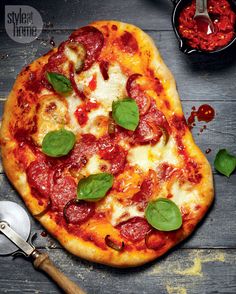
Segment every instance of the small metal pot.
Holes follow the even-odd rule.
[[[177,38],[179,42],[179,47],[181,51],[188,55],[195,53],[204,54],[214,54],[219,53],[236,45],[236,36],[225,46],[213,51],[204,51],[190,47],[186,42],[186,40],[180,36],[178,29],[178,20],[180,13],[185,6],[193,0],[171,0],[174,6],[174,9],[172,15],[172,25]],[[232,8],[235,12],[236,14],[236,0],[228,0]]]

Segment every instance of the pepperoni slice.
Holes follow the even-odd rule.
[[[95,204],[91,202],[79,201],[77,201],[73,199],[74,200],[69,201],[64,208],[64,216],[67,222],[73,224],[80,224],[86,221],[90,218],[91,218],[95,211]]]
[[[71,199],[75,199],[76,197],[76,184],[73,178],[69,176],[61,176],[63,177],[57,179],[55,183],[54,182],[53,190],[50,196],[51,202],[51,206],[52,210],[58,211],[62,212],[65,206]]]
[[[133,242],[141,241],[141,240],[145,238],[146,234],[151,230],[151,227],[145,219],[141,217],[134,217],[130,219],[117,225],[116,228],[120,230],[120,232],[121,236]]]
[[[141,143],[150,143],[154,144],[158,142],[162,136],[163,134],[163,130],[168,133],[169,127],[168,123],[163,113],[157,109],[156,105],[154,101],[152,101],[149,109],[147,113],[142,117],[140,119],[139,125],[137,129],[135,130],[134,135],[135,141]]]
[[[52,160],[55,162],[54,165],[57,169],[58,170],[62,170],[67,167],[68,168],[76,168],[74,169],[79,170],[84,166],[85,166],[87,162],[89,157],[93,155],[97,150],[98,149],[97,145],[97,141],[95,136],[91,134],[83,134],[79,142],[77,142],[71,152],[66,156],[60,159],[59,163],[57,164],[56,160]]]
[[[140,211],[144,211],[146,207],[147,203],[154,192],[155,186],[157,186],[157,176],[155,171],[153,170],[149,170],[148,177],[144,179],[141,185],[140,190],[140,191],[133,195],[132,200],[137,206]]]
[[[162,135],[162,131],[161,130],[154,122],[145,120],[146,119],[141,119],[139,125],[134,134],[135,136],[135,141],[141,143],[150,143],[154,144],[158,142],[160,139]]]
[[[155,171],[151,170],[150,170],[148,178],[144,179],[141,185],[140,190],[140,191],[133,195],[132,200],[133,202],[137,203],[142,210],[144,210],[149,199],[152,194],[153,194],[155,182],[156,182],[156,175]]]
[[[38,161],[36,160],[31,163],[26,170],[27,178],[29,185],[33,188],[38,192],[45,198],[49,198],[50,193],[53,179],[53,172],[47,164],[43,161]]]
[[[111,163],[110,172],[113,174],[117,174],[123,171],[126,161],[126,157],[127,153],[122,147],[117,144],[115,144],[110,140],[107,138],[102,138],[104,139],[99,142],[99,153],[102,159],[107,160]]]
[[[100,70],[104,80],[108,80],[109,78],[108,72],[109,62],[105,61],[101,61],[99,64]]]
[[[52,86],[51,85],[48,81],[46,77],[46,72],[53,72],[61,74],[63,74],[63,65],[66,61],[66,57],[63,52],[65,45],[68,42],[66,41],[62,43],[61,43],[59,47],[58,46],[58,51],[51,55],[48,60],[47,64],[45,64],[41,72],[40,77],[41,82],[47,89],[52,90]]]
[[[97,28],[90,26],[86,26],[77,30],[70,35],[69,39],[76,42],[80,43],[85,47],[86,51],[86,57],[83,69],[84,71],[90,68],[95,61],[96,61],[99,56],[102,49],[104,43],[104,39],[103,35]]]
[[[134,74],[130,76],[127,81],[126,88],[128,95],[135,100],[139,108],[140,115],[144,115],[148,110],[151,104],[151,99],[149,96],[145,95],[144,91],[141,89],[140,85],[137,84],[136,79],[142,76],[143,75],[138,74]]]

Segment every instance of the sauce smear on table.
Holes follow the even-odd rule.
[[[196,107],[192,106],[192,111],[187,121],[190,131],[195,125],[195,120],[197,117],[198,121],[203,121],[207,123],[213,120],[215,116],[215,111],[211,106],[207,104],[202,104],[196,111]],[[203,129],[206,129],[206,126],[204,126]],[[203,131],[202,129],[201,133]]]

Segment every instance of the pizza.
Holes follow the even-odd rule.
[[[117,267],[137,266],[158,258],[192,233],[198,222],[203,218],[213,199],[213,185],[211,169],[207,159],[195,144],[184,117],[174,78],[164,63],[151,38],[141,30],[133,25],[115,21],[99,21],[75,30],[68,39],[24,68],[18,76],[6,102],[1,127],[1,148],[3,164],[6,174],[23,199],[30,212],[57,241],[70,252],[88,260]]]

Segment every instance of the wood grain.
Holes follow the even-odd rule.
[[[3,109],[3,104],[21,68],[46,52],[51,49],[50,40],[52,36],[57,45],[66,38],[72,30],[97,19],[115,19],[136,24],[146,31],[153,38],[161,53],[165,62],[175,75],[185,114],[190,113],[192,106],[199,106],[204,103],[208,103],[213,106],[216,111],[216,117],[202,134],[198,135],[203,124],[197,122],[197,126],[193,130],[194,138],[203,151],[209,148],[213,149],[207,156],[211,164],[218,149],[224,147],[235,154],[236,128],[235,114],[236,108],[236,57],[235,50],[217,57],[191,56],[186,56],[178,50],[178,43],[172,30],[171,23],[172,4],[170,0],[111,0],[107,1],[101,0],[93,1],[89,0],[53,1],[22,0],[20,4],[33,6],[41,13],[46,28],[39,39],[29,44],[19,44],[9,39],[4,30],[4,6],[10,1],[0,1],[0,117]],[[81,260],[65,252],[56,241],[49,236],[41,236],[43,229],[31,216],[32,232],[39,233],[35,244],[46,251],[58,267],[74,281],[79,284],[89,293],[112,293],[185,294],[214,293],[236,293],[236,228],[235,224],[236,216],[235,192],[236,188],[236,173],[228,179],[218,174],[214,175],[216,194],[214,205],[192,237],[158,261],[139,268],[125,270],[113,269]],[[62,293],[56,285],[51,282],[48,277],[34,270],[33,266],[24,258],[0,257],[0,293]],[[24,205],[4,174],[0,163],[0,175],[1,199],[11,200]],[[12,0],[10,4],[17,4]]]
[[[199,250],[189,249],[174,251],[157,261],[138,268],[124,269],[116,269],[83,261],[61,250],[56,249],[48,251],[50,257],[55,263],[61,271],[65,272],[89,294],[132,293],[164,294],[166,293],[173,294],[189,293],[193,294],[206,293],[236,293],[236,282],[235,278],[236,272],[236,249],[222,249],[212,250],[198,249]],[[12,260],[12,257],[0,257],[1,271],[0,281],[1,293],[61,293],[57,287],[49,280],[47,276],[35,271],[31,264],[26,260],[19,258]]]
[[[35,254],[36,257],[33,263],[35,268],[44,272],[53,280],[54,280],[59,287],[67,294],[86,294],[78,285],[72,281],[57,268],[53,262],[52,262],[47,253],[40,253],[39,251],[35,251],[36,255]]]
[[[72,0],[68,1],[64,0],[58,0],[56,3],[52,0],[43,1],[31,0],[29,1],[23,0],[19,3],[22,5],[29,5],[37,9],[41,15],[46,28],[52,25],[54,29],[72,29],[83,26],[95,20],[110,19],[119,20],[137,25],[144,29],[153,30],[171,30],[171,15],[173,7],[171,0],[166,1],[164,0],[129,0],[109,1],[98,0],[94,1],[82,0]],[[0,28],[4,28],[4,17],[2,17],[0,23]],[[0,2],[5,2],[9,5],[6,0]],[[5,11],[2,8],[2,13]],[[17,4],[16,0],[15,3],[10,4]]]

